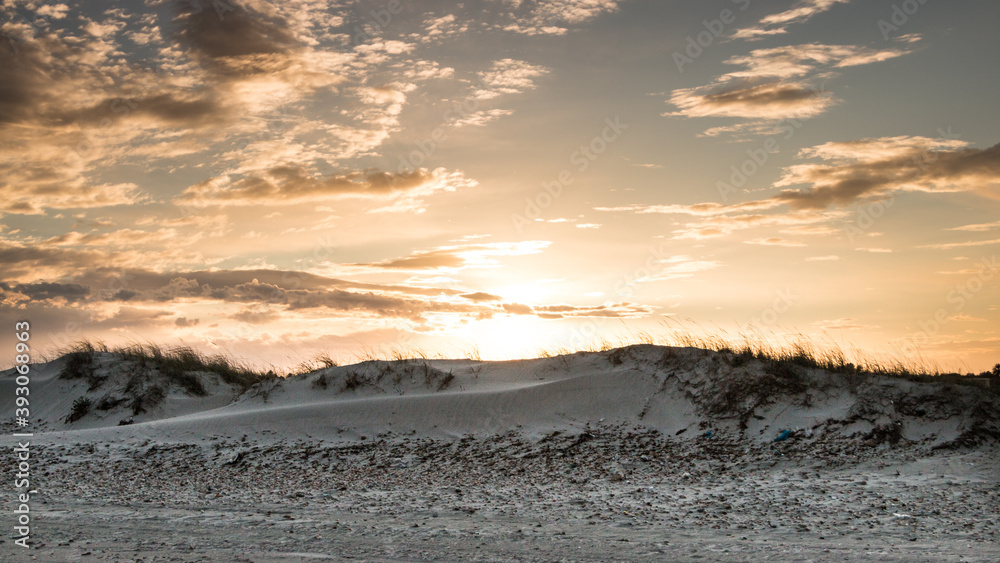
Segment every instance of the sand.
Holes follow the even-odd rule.
[[[803,367],[784,372],[778,367],[699,350],[637,346],[621,350],[515,362],[431,361],[372,362],[320,370],[243,393],[212,375],[200,374],[208,395],[198,398],[173,385],[159,404],[120,427],[132,414],[126,403],[64,423],[77,397],[121,397],[133,370],[111,355],[100,357],[101,384],[58,378],[62,360],[34,366],[32,375],[31,502],[31,550],[14,545],[14,459],[9,454],[1,494],[7,508],[0,552],[4,560],[69,561],[665,561],[709,560],[998,561],[1000,518],[1000,399],[979,388],[831,374]],[[2,440],[6,452],[16,447],[13,423],[4,422]],[[0,375],[0,395],[13,398],[14,378]],[[13,420],[13,406],[5,400],[2,420]]]

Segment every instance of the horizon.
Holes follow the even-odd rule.
[[[717,1],[592,0],[356,1],[334,5],[305,1],[153,1],[141,8],[103,8],[83,3],[12,0],[0,6],[1,96],[0,306],[9,322],[30,321],[33,354],[54,354],[80,341],[181,346],[287,370],[322,354],[338,359],[374,351],[418,351],[433,357],[478,355],[484,360],[528,359],[549,351],[583,351],[611,343],[677,338],[752,338],[773,347],[802,340],[864,356],[978,374],[1000,362],[1000,260],[1000,115],[994,110],[1000,75],[990,55],[1000,51],[997,3],[864,3],[849,0]],[[0,337],[13,359],[13,330]]]

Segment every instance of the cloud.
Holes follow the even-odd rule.
[[[819,67],[842,68],[864,65],[880,62],[912,53],[913,49],[900,47],[875,49],[858,45],[832,45],[811,43],[751,50],[747,55],[733,56],[724,62],[728,64],[744,66],[743,70],[733,71],[723,76],[720,80],[774,78],[786,79],[805,76]]]
[[[513,303],[505,303],[501,305],[504,311],[504,312],[517,315],[529,315],[534,314],[533,309],[529,306],[521,304]]]
[[[702,217],[699,221],[687,224],[677,238],[712,238],[751,226],[780,225],[783,233],[827,235],[836,233],[836,229],[818,224],[842,217],[842,212],[827,209],[833,206],[843,207],[862,200],[874,201],[890,197],[894,191],[949,192],[972,192],[990,195],[1000,183],[1000,144],[986,149],[970,148],[966,142],[949,138],[946,134],[937,139],[903,136],[828,143],[801,150],[798,156],[821,161],[787,166],[774,186],[780,188],[798,185],[808,186],[800,189],[784,189],[769,198],[727,205],[714,202],[685,205],[638,205],[594,208],[600,211],[627,211],[638,213],[680,214]],[[984,231],[993,228],[993,223],[957,227],[955,230]],[[953,243],[952,247],[993,243],[985,242]],[[791,207],[791,212],[767,213],[783,206]],[[928,245],[937,248],[943,245]]]
[[[695,274],[717,268],[722,264],[718,261],[698,260],[686,255],[676,255],[668,258],[657,260],[650,275],[633,280],[638,283],[680,279],[693,277]]]
[[[185,317],[179,317],[175,319],[174,325],[180,328],[184,328],[193,327],[198,325],[200,321],[199,319],[189,319]]]
[[[949,321],[968,322],[988,322],[987,319],[980,318],[971,316],[966,314],[956,314],[949,317]]]
[[[524,61],[507,58],[495,61],[491,65],[490,69],[479,73],[480,85],[475,94],[476,98],[483,100],[495,98],[501,95],[521,93],[535,88],[535,79],[549,73],[548,69],[542,66],[530,64]]]
[[[582,24],[600,16],[617,10],[621,0],[500,0],[511,9],[508,15],[514,22],[502,25],[503,29],[527,35],[561,35],[568,32],[567,26]]]
[[[996,229],[1000,229],[1000,221],[995,221],[997,222],[978,224],[972,224],[946,229],[947,230],[982,232],[988,231]]]
[[[760,119],[808,118],[820,114],[836,102],[829,92],[815,89],[803,83],[774,81],[761,84],[742,82],[674,90],[669,101],[680,111],[663,114],[669,116],[700,117],[736,117]]]
[[[478,302],[481,301],[497,301],[502,300],[502,297],[495,295],[483,292],[476,292],[472,293],[464,294],[459,295],[460,297],[474,301]]]
[[[840,233],[843,231],[824,225],[795,225],[779,231],[784,234],[789,234],[813,236],[828,236]]]
[[[255,57],[259,60],[268,56],[287,53],[297,46],[298,42],[285,21],[275,14],[266,14],[238,5],[222,14],[192,2],[178,4],[178,14],[174,22],[178,29],[176,36],[188,49],[193,56],[209,65],[219,65],[225,68],[232,60],[244,57]]]
[[[956,248],[960,248],[991,245],[996,244],[1000,244],[1000,239],[990,239],[992,240],[969,241],[950,243],[944,243],[918,246],[918,248],[925,248],[945,250]]]
[[[839,261],[840,257],[836,255],[825,255],[827,256],[821,256],[807,257],[805,261]]]
[[[824,330],[859,330],[879,327],[872,325],[866,325],[861,323],[855,318],[848,317],[838,319],[817,321],[812,325]]]
[[[533,308],[536,315],[545,319],[557,319],[569,317],[625,318],[630,317],[641,317],[649,314],[654,310],[648,307],[624,302],[593,306],[576,306],[565,304],[542,306],[537,306]]]
[[[442,39],[464,34],[470,30],[470,26],[468,22],[459,22],[457,17],[453,14],[448,14],[438,17],[431,14],[424,19],[424,31],[419,40],[424,43],[431,43]]]
[[[844,205],[860,199],[880,197],[897,190],[934,192],[985,191],[1000,182],[1000,144],[986,149],[968,148],[964,141],[901,136],[844,142],[832,142],[802,150],[799,156],[820,159],[823,163],[801,164],[788,167],[775,185],[779,187],[806,184],[809,188],[798,190],[784,190],[772,198],[798,209],[822,209],[832,205]]]
[[[373,263],[356,264],[352,266],[381,270],[412,270],[416,271],[429,269],[456,270],[470,268],[496,268],[500,263],[495,257],[508,256],[518,256],[540,253],[552,243],[548,241],[523,241],[515,243],[488,243],[444,246],[429,250],[415,252],[407,256]]]
[[[820,13],[827,11],[837,4],[849,2],[851,0],[799,0],[786,11],[769,15],[761,19],[756,25],[739,29],[733,34],[734,39],[757,40],[769,36],[787,33],[787,29],[792,25],[805,22]]]
[[[807,246],[803,243],[789,240],[778,237],[769,237],[743,241],[746,244],[750,244],[768,246],[799,247]]]
[[[44,282],[20,284],[9,284],[0,282],[0,289],[3,293],[0,301],[7,302],[58,300],[66,302],[78,302],[85,299],[90,293],[89,287],[72,283],[67,284],[61,283]]]
[[[610,212],[627,211],[642,214],[682,214],[700,216],[710,216],[723,215],[739,211],[750,211],[768,209],[776,207],[781,204],[774,202],[769,202],[765,200],[754,201],[727,205],[715,202],[708,202],[689,205],[674,204],[662,205],[635,205],[611,207],[595,207],[594,210]]]
[[[483,126],[502,117],[513,114],[513,110],[494,108],[496,109],[482,110],[471,113],[464,117],[453,122],[452,125],[456,127],[471,126]]]
[[[291,204],[341,198],[348,196],[383,197],[404,194],[415,196],[426,196],[439,191],[450,191],[475,186],[476,182],[466,178],[459,172],[448,172],[441,168],[430,171],[422,168],[414,171],[394,173],[376,170],[358,171],[340,175],[318,176],[299,166],[277,166],[259,173],[245,176],[241,178],[219,177],[204,181],[187,188],[174,202],[180,204],[201,207],[216,205],[228,205]]]
[[[813,85],[812,75],[821,68],[834,69],[870,64],[901,56],[913,51],[909,48],[891,48],[875,49],[853,45],[802,44],[754,50],[747,54],[729,58],[724,62],[744,68],[723,75],[708,85],[697,87],[676,89],[671,92],[669,102],[678,109],[661,115],[672,117],[733,117],[754,120],[750,122],[710,128],[702,136],[716,136],[726,133],[755,134],[774,133],[775,127],[773,121],[792,118],[807,119],[820,114],[839,102],[830,92]]]

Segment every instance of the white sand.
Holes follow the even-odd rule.
[[[113,356],[103,356],[99,374],[109,378],[90,393],[86,381],[58,379],[61,361],[35,366],[31,381],[33,488],[31,552],[14,546],[9,508],[0,553],[7,560],[74,561],[294,561],[320,559],[386,561],[548,561],[749,560],[998,561],[1000,519],[1000,397],[980,389],[886,379],[858,379],[801,369],[797,383],[779,391],[758,362],[733,367],[716,353],[638,345],[621,351],[512,362],[435,361],[377,362],[327,369],[283,381],[264,396],[259,388],[241,395],[213,375],[201,375],[209,395],[193,398],[174,386],[158,406],[134,417],[133,425],[117,426],[132,414],[126,403],[64,423],[76,397],[122,397],[130,374]],[[13,377],[0,376],[4,448],[13,448]],[[13,477],[4,479],[0,499],[13,506]],[[345,390],[352,372],[364,383]],[[795,431],[789,440],[773,442],[783,430]]]

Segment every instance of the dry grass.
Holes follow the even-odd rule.
[[[140,371],[154,370],[162,374],[171,382],[183,388],[192,395],[203,396],[207,393],[196,373],[214,373],[227,383],[245,391],[255,384],[274,376],[273,372],[263,373],[256,371],[229,357],[219,355],[207,356],[189,347],[162,348],[153,344],[133,344],[111,348],[100,342],[81,341],[64,353],[66,360],[58,377],[65,379],[88,379],[92,391],[101,385],[96,368],[97,354],[110,354],[130,363]]]

